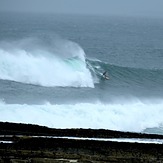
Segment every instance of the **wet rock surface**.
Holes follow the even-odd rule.
[[[151,144],[139,143],[119,142],[96,140],[91,140],[73,139],[70,137],[101,138],[135,138],[144,139],[142,138],[151,139],[163,139],[162,135],[143,134],[105,130],[81,129],[53,129],[36,125],[24,124],[8,123],[0,122],[0,162],[23,163],[31,162],[35,163],[54,162],[80,162],[84,163],[89,162],[97,163],[102,162],[136,162],[134,163],[141,162],[143,163],[148,162],[163,162],[163,144]]]

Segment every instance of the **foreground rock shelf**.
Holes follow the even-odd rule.
[[[0,122],[0,162],[9,162],[13,163],[20,162],[31,162],[35,163],[44,162],[83,162],[81,163],[90,162],[96,163],[103,162],[143,162],[141,163],[150,162],[163,162],[163,144],[154,144],[140,143],[118,142],[98,140],[90,140],[93,138],[138,138],[140,139],[163,140],[163,135],[142,134],[136,133],[122,132],[107,130],[80,129],[53,129],[45,127],[34,125],[26,124],[6,123]],[[79,139],[82,138],[91,138],[88,140]],[[78,139],[73,138],[77,137]]]

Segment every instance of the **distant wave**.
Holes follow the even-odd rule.
[[[60,86],[67,87],[65,86],[76,87],[94,87],[93,79],[89,70],[86,66],[85,59],[85,54],[83,50],[80,46],[75,43],[69,41],[63,40],[56,40],[50,45],[43,44],[44,42],[37,39],[24,39],[26,40],[21,40],[13,42],[6,42],[0,43],[0,79],[10,80],[24,83],[33,84],[44,86]]]

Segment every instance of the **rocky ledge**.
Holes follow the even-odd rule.
[[[153,163],[156,162],[163,162],[163,143],[157,143],[125,142],[112,141],[112,139],[124,139],[150,140],[151,142],[155,140],[159,140],[163,142],[163,135],[146,134],[125,132],[116,131],[100,129],[101,130],[87,129],[54,129],[36,125],[26,124],[21,124],[4,122],[0,122],[0,162],[23,163],[41,163],[48,162],[52,163],[63,162],[72,162],[93,163],[110,162],[114,163],[131,162],[135,163],[140,162],[144,163],[149,162]]]

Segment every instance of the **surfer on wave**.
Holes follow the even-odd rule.
[[[103,78],[107,80],[109,80],[109,78],[107,74],[107,71],[105,71],[102,75]]]

